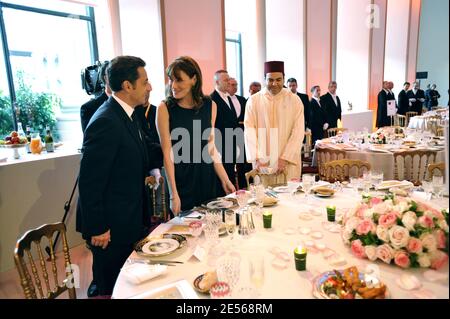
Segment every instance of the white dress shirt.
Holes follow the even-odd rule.
[[[215,90],[226,103],[230,108],[229,100],[228,99],[229,95],[228,93],[224,93],[216,89]]]
[[[239,117],[241,113],[241,105],[239,101],[236,96],[237,95],[233,95],[231,96],[230,94],[230,98],[231,100],[233,105],[236,112],[237,117],[239,118]]]
[[[134,111],[134,108],[133,108],[129,105],[114,94],[112,95],[115,100],[116,100],[126,113],[132,122],[132,115]]]
[[[336,94],[328,93],[331,95],[336,106],[338,106],[337,95]]]
[[[313,96],[311,97],[316,100],[318,103],[321,108],[320,100],[321,99]]]

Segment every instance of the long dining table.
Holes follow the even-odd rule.
[[[226,254],[233,254],[239,256],[240,260],[239,282],[235,291],[251,285],[249,277],[249,261],[257,255],[264,259],[264,283],[257,298],[284,299],[304,299],[313,298],[313,279],[325,272],[335,269],[344,269],[355,265],[361,272],[374,265],[379,269],[380,280],[387,286],[389,299],[409,299],[427,296],[431,298],[449,298],[448,274],[449,270],[448,263],[438,271],[442,281],[429,281],[423,273],[429,269],[402,269],[394,265],[389,265],[379,261],[373,262],[353,256],[349,247],[345,245],[339,232],[327,230],[323,225],[330,225],[327,221],[326,205],[336,205],[338,215],[354,207],[362,198],[352,188],[343,188],[331,197],[325,198],[309,195],[307,200],[302,192],[294,195],[280,192],[278,205],[263,210],[270,210],[273,216],[272,229],[262,228],[262,220],[256,222],[256,232],[250,236],[242,237],[235,233],[234,246],[230,246],[231,237],[227,235],[220,237],[219,250]],[[137,284],[128,280],[121,271],[115,285],[112,297],[117,299],[138,297],[160,287],[183,280],[192,285],[195,279],[200,275],[215,269],[218,260],[211,256],[200,261],[192,255],[196,247],[204,245],[205,239],[202,233],[194,248],[193,240],[189,239],[189,244],[173,255],[163,258],[184,262],[175,266],[169,266],[164,274],[144,282]],[[340,265],[331,265],[318,248],[308,253],[306,271],[296,271],[294,261],[294,249],[300,244],[305,245],[305,243],[317,247],[330,249],[336,252],[342,259]],[[396,281],[404,274],[415,275],[423,287],[414,291],[403,290]],[[448,198],[432,199],[430,205],[439,209],[448,208]],[[286,268],[279,267],[274,251],[284,252],[288,259],[285,264]],[[166,232],[170,224],[161,224],[149,236],[156,236]],[[134,252],[130,256],[130,260],[146,259]],[[423,198],[423,192],[414,192],[411,197]],[[197,298],[209,298],[209,295],[196,292]],[[234,297],[249,298],[244,295]],[[304,218],[306,213],[310,218]],[[334,227],[341,227],[338,223]]]

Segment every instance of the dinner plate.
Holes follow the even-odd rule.
[[[147,237],[135,244],[135,250],[138,255],[146,257],[157,257],[169,255],[185,246],[187,242],[186,237],[178,234],[165,234],[155,237]]]
[[[319,197],[328,198],[326,197],[331,197],[335,194],[324,194],[316,192],[314,192],[314,195]]]
[[[234,206],[234,204],[232,201],[224,199],[219,199],[221,200],[214,200],[210,202],[205,206],[210,209],[226,209],[230,208]]]
[[[174,251],[178,248],[180,244],[177,240],[169,238],[161,238],[163,239],[159,239],[153,240],[148,242],[142,246],[142,252],[148,255],[149,256],[160,256],[172,253]]]
[[[414,184],[408,181],[403,181],[389,180],[387,181],[383,181],[377,188],[377,190],[388,190],[393,187],[409,188],[414,186]]]
[[[273,190],[278,193],[288,193],[289,191],[289,190],[288,186],[276,186],[278,187],[274,187]]]

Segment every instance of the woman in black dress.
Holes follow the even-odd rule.
[[[166,100],[159,105],[157,113],[157,126],[164,157],[164,167],[167,175],[170,197],[170,206],[172,211],[176,216],[181,211],[190,209],[205,201],[216,197],[216,178],[220,179],[223,189],[227,194],[236,191],[224,170],[221,160],[214,143],[214,127],[217,111],[217,106],[210,98],[203,95],[202,88],[202,75],[198,64],[191,57],[178,57],[167,69],[167,74],[169,81],[167,89]]]

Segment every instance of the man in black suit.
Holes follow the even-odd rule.
[[[310,102],[311,114],[311,121],[312,141],[313,146],[316,141],[324,138],[324,133],[329,127],[327,111],[320,97],[321,90],[319,86],[314,86],[311,88],[312,98]]]
[[[337,124],[338,120],[342,120],[342,113],[341,102],[339,98],[336,94],[337,87],[337,83],[335,81],[331,81],[328,86],[328,93],[322,96],[321,96],[320,100],[324,105],[327,111],[328,117],[329,128],[337,128]]]
[[[439,104],[438,99],[441,97],[439,93],[436,89],[436,84],[432,84],[431,87],[429,94],[428,110],[432,110],[433,107],[437,107]]]
[[[230,180],[235,186],[236,182],[235,172],[237,136],[236,137],[232,135],[234,130],[239,127],[238,122],[238,116],[228,93],[229,81],[230,78],[228,72],[224,70],[219,70],[214,74],[215,86],[215,90],[210,95],[212,100],[217,104],[216,127],[220,132],[221,138],[216,138],[216,143],[218,151],[221,153],[223,166]],[[219,179],[217,177],[217,182],[220,187],[217,187],[218,191],[218,196],[223,196],[225,195]]]
[[[83,134],[84,134],[86,128],[90,120],[94,114],[98,109],[108,98],[112,93],[110,88],[108,84],[108,80],[106,75],[106,71],[109,64],[107,60],[101,67],[100,72],[100,77],[101,85],[103,88],[103,92],[99,95],[82,105],[80,109],[80,114],[82,130]]]
[[[397,113],[401,115],[405,115],[409,110],[409,101],[407,97],[407,93],[410,87],[410,83],[405,81],[403,89],[399,94],[398,97],[398,108]]]
[[[407,97],[409,99],[410,111],[416,112],[420,115],[422,114],[423,104],[425,101],[425,93],[424,91],[420,89],[420,85],[417,81],[413,83],[413,89],[409,91],[408,90]]]
[[[297,92],[298,84],[297,85],[297,80],[294,78],[289,78],[287,81],[287,85],[290,90],[293,94],[297,94],[301,100],[304,107],[304,114],[305,130],[310,129],[310,119],[311,115],[309,98],[307,94],[305,94]]]
[[[245,174],[246,173],[252,170],[252,164],[246,162],[244,134],[238,136],[237,145],[239,149],[239,154],[236,154],[236,170],[238,182],[239,189],[247,188]],[[238,123],[238,127],[244,132],[244,123],[246,100],[243,96],[237,95],[238,84],[235,78],[230,78],[229,80],[228,93],[232,102],[232,104],[236,112]]]
[[[387,101],[392,99],[391,95],[389,91],[389,82],[384,80],[383,85],[383,89],[379,92],[378,97],[377,119],[377,125],[375,125],[379,128],[391,125],[391,121],[389,116],[387,114]]]
[[[145,62],[140,58],[128,56],[119,56],[112,60],[107,72],[109,82],[113,95],[99,108],[90,121],[85,131],[79,177],[79,198],[81,205],[81,210],[77,212],[77,231],[81,232],[83,237],[92,246],[94,274],[100,295],[110,296],[121,268],[133,249],[133,244],[148,234],[145,227],[149,225],[150,217],[146,209],[144,180],[150,167],[148,163],[153,161],[149,156],[141,127],[134,111],[135,107],[144,103],[146,94],[152,90],[145,69]]]

